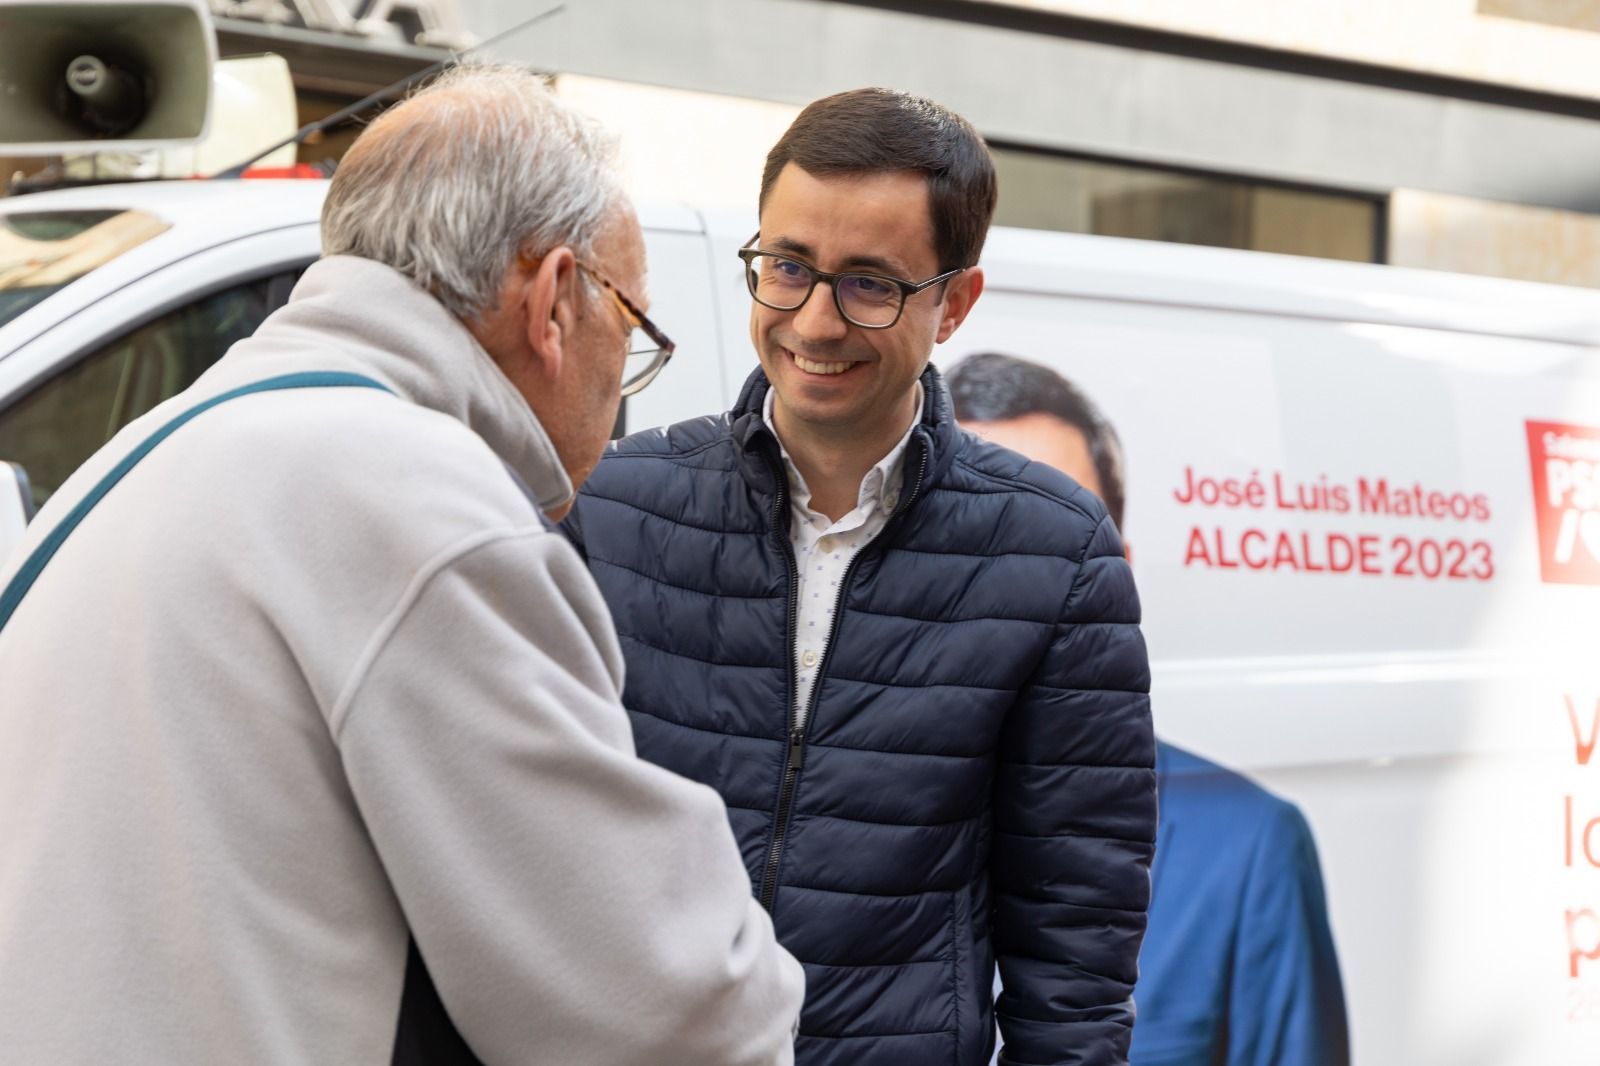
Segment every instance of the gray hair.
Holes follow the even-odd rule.
[[[563,244],[588,257],[600,226],[624,197],[614,166],[615,140],[596,123],[554,96],[541,77],[516,66],[467,64],[454,67],[405,102],[381,115],[357,140],[334,175],[321,215],[323,253],[362,256],[391,266],[428,291],[458,318],[470,322],[495,305],[503,278],[519,251],[537,255]]]

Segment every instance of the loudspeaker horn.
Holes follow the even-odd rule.
[[[61,155],[107,151],[133,151],[195,143],[207,133],[210,119],[212,74],[217,49],[210,16],[202,0],[147,0],[123,3],[100,0],[0,0],[0,156]]]

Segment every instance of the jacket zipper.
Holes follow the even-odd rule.
[[[793,696],[797,681],[794,657],[797,628],[798,593],[798,570],[791,540],[783,537],[791,577],[787,642],[785,650],[789,665],[788,712],[788,742],[773,831],[762,882],[760,902],[765,911],[772,912],[777,889],[777,876],[786,839],[797,781],[804,762],[806,738],[805,728],[797,719]],[[815,712],[827,665],[833,650],[842,618],[839,609],[848,590],[850,580],[864,549],[851,559],[842,578],[833,606],[829,634],[808,699],[804,721],[809,724]],[[906,510],[919,492],[927,468],[928,449],[924,445],[916,479],[893,517],[897,517]],[[782,528],[776,523],[786,500],[787,481],[780,468],[774,471],[780,486],[774,511],[774,530]]]
[[[785,653],[788,665],[788,680],[786,706],[788,742],[774,823],[773,835],[761,884],[760,903],[765,910],[771,911],[776,892],[776,878],[787,828],[788,815],[793,798],[794,789],[804,758],[804,732],[797,724],[794,707],[794,697],[797,681],[793,650],[796,639],[799,586],[798,567],[792,543],[782,522],[783,510],[787,505],[787,478],[780,462],[768,456],[777,487],[771,519],[772,528],[782,544],[790,578]]]

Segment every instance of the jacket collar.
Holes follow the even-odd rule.
[[[931,486],[938,483],[954,457],[961,436],[952,412],[950,397],[939,372],[930,362],[921,375],[923,402],[921,417],[912,430],[905,458],[900,509],[909,508]],[[763,418],[766,395],[772,386],[759,366],[747,379],[730,415],[732,436],[739,447],[739,470],[754,490],[767,495],[777,491],[782,468],[777,438]]]
[[[287,305],[267,321],[259,335],[281,345],[305,349],[313,358],[358,367],[413,403],[455,418],[481,437],[525,485],[543,511],[570,501],[574,491],[554,446],[528,404],[465,326],[433,297],[397,271],[376,261],[350,256],[330,256],[313,263],[296,286]]]

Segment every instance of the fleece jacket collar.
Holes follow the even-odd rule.
[[[262,327],[284,340],[306,330],[306,340],[332,347],[411,402],[456,418],[474,431],[527,484],[541,509],[550,510],[570,501],[574,491],[554,445],[526,401],[465,326],[431,295],[393,268],[371,260],[350,256],[330,256],[313,263],[297,284],[288,303]]]

